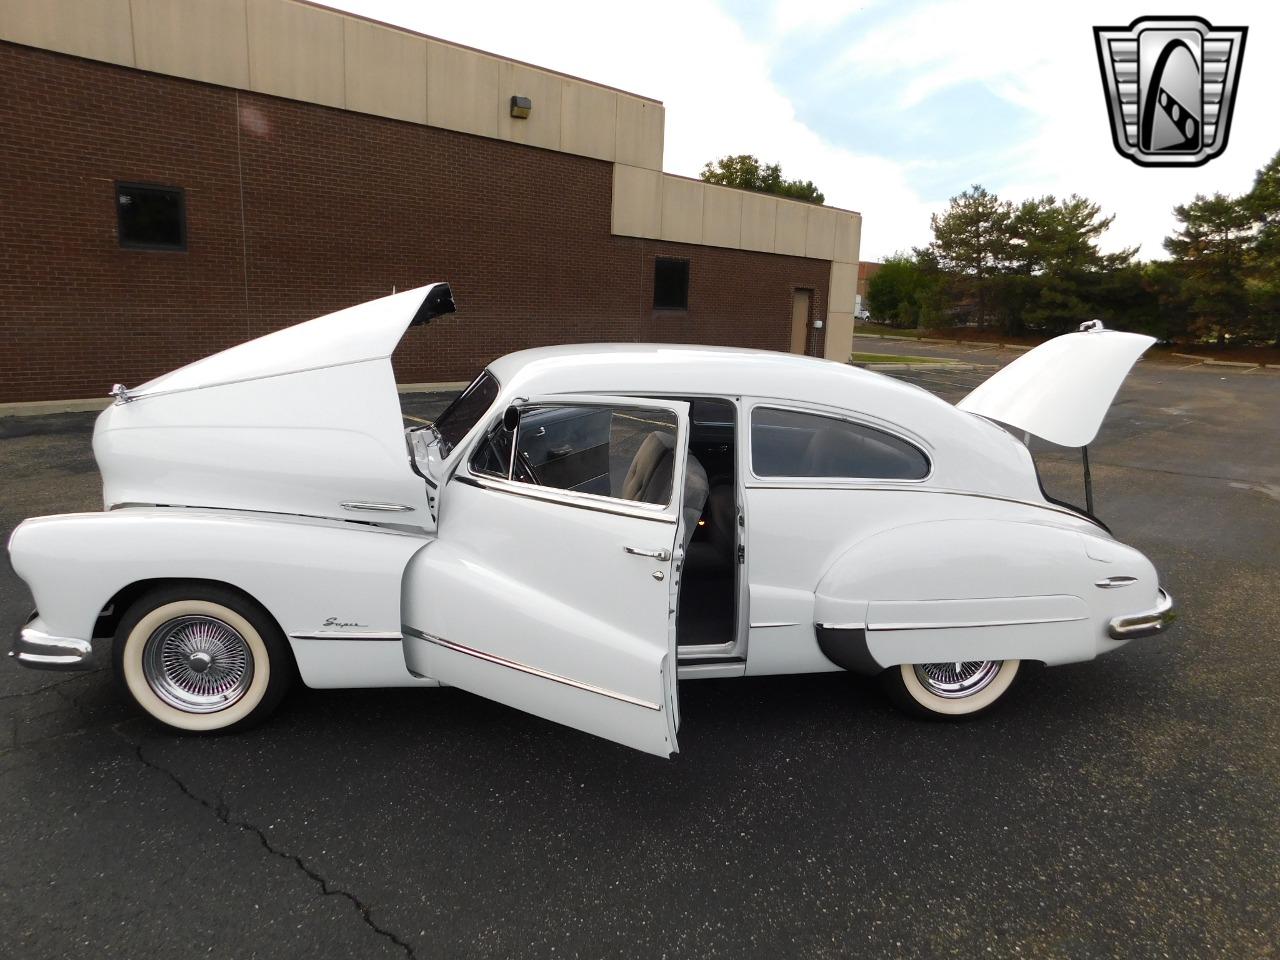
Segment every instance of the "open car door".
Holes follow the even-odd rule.
[[[403,589],[404,651],[408,670],[562,724],[653,754],[668,756],[677,750],[676,656],[673,613],[684,525],[682,510],[688,441],[688,404],[624,397],[559,395],[519,400],[519,419],[500,409],[468,451],[441,493],[438,539],[420,552],[409,566]]]

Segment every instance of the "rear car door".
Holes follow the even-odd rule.
[[[404,652],[409,670],[553,721],[664,757],[676,752],[677,707],[673,609],[683,524],[681,509],[688,438],[688,405],[682,402],[578,395],[530,398],[519,402],[519,424],[511,431],[497,414],[465,457],[441,494],[438,540],[419,553],[407,573],[403,592]]]

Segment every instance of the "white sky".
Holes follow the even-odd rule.
[[[693,177],[707,160],[729,153],[755,153],[763,160],[781,162],[786,176],[815,180],[831,204],[863,212],[862,259],[874,259],[930,240],[929,213],[944,208],[949,197],[977,181],[1008,199],[1079,192],[1117,215],[1104,247],[1140,245],[1142,258],[1163,256],[1160,241],[1172,229],[1171,207],[1200,193],[1247,191],[1254,174],[1280,147],[1280,3],[1223,2],[1169,7],[1083,0],[1071,4],[1000,0],[917,2],[829,0],[719,4],[705,0],[649,0],[643,4],[546,0],[536,3],[330,0],[331,6],[660,99],[667,108],[664,168]],[[1158,14],[1197,14],[1218,25],[1250,27],[1228,150],[1198,169],[1144,169],[1119,156],[1112,146],[1091,28]]]

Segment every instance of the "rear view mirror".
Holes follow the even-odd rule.
[[[503,416],[503,429],[509,433],[513,433],[517,428],[519,424],[521,415],[518,407],[513,405],[507,407]]]

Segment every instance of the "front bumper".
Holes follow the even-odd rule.
[[[42,621],[34,614],[27,622],[16,631],[10,656],[24,666],[37,669],[64,671],[90,670],[94,668],[92,643],[87,640],[54,636],[44,631]]]
[[[1109,624],[1108,633],[1111,638],[1117,640],[1129,640],[1156,635],[1166,630],[1171,624],[1175,616],[1172,611],[1174,605],[1171,596],[1161,588],[1158,592],[1158,601],[1155,607],[1147,611],[1113,618]]]

